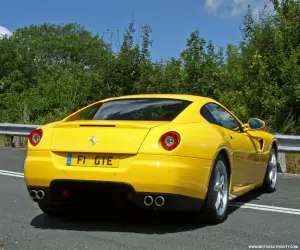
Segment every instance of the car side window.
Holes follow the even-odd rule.
[[[210,123],[218,125],[220,125],[214,117],[210,112],[207,107],[206,105],[202,107],[200,111],[201,115]]]
[[[206,108],[213,118],[215,119],[216,123],[214,122],[210,122],[219,125],[225,128],[230,130],[234,130],[238,131],[240,129],[240,125],[239,124],[233,116],[226,110],[222,107],[215,103],[210,103],[205,105]]]

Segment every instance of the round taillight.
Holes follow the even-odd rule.
[[[174,149],[179,145],[180,141],[180,136],[177,132],[171,131],[172,132],[168,132],[163,135],[162,136],[160,141],[163,148],[169,151]]]
[[[42,129],[36,129],[32,131],[29,136],[29,141],[32,146],[36,146],[41,140],[43,135],[43,133]]]

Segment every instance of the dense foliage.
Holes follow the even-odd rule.
[[[0,122],[27,123],[43,124],[60,119],[84,105],[106,97],[140,93],[183,93],[201,95],[212,97],[223,103],[245,122],[251,117],[257,117],[267,120],[269,126],[273,131],[292,134],[298,133],[300,112],[300,68],[299,64],[300,54],[300,2],[295,0],[273,1],[275,12],[271,15],[262,12],[258,21],[253,17],[250,9],[245,16],[242,28],[243,40],[237,45],[229,44],[226,50],[216,50],[212,42],[201,39],[199,31],[194,31],[187,40],[186,48],[181,52],[180,57],[153,63],[149,51],[151,44],[151,27],[143,26],[140,44],[134,42],[134,23],[131,23],[125,33],[123,41],[118,52],[114,52],[104,39],[92,34],[79,24],[72,23],[61,26],[48,24],[17,29],[10,37],[0,39]]]

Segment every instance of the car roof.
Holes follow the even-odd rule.
[[[112,101],[110,100],[129,99],[148,98],[162,98],[177,99],[191,101],[191,102],[204,103],[214,101],[214,102],[216,101],[212,99],[207,97],[193,95],[183,94],[139,94],[135,95],[126,95],[117,97],[113,97],[102,100],[103,102]]]

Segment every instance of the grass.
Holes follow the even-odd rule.
[[[288,154],[287,152],[286,157],[287,174],[288,173],[300,175],[300,154]]]
[[[10,145],[10,137],[5,136],[1,136],[0,134],[0,147],[9,147]]]
[[[13,146],[11,144],[11,137],[9,136],[4,136],[0,135],[0,148],[3,147],[9,147]],[[20,137],[20,140],[18,145],[16,145],[16,147],[21,148],[27,147],[27,137]]]

